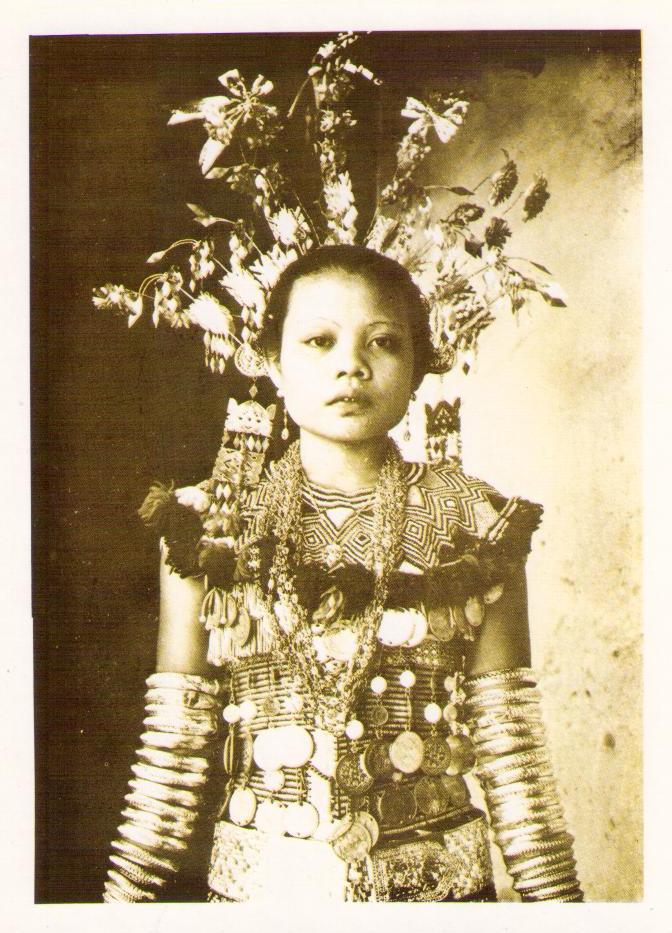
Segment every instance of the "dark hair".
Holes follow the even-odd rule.
[[[414,369],[413,388],[417,388],[427,372],[431,371],[434,352],[430,337],[428,309],[422,294],[406,269],[394,260],[366,247],[351,245],[331,245],[317,248],[301,256],[285,268],[272,291],[266,309],[263,326],[259,335],[259,348],[269,357],[277,356],[280,349],[284,321],[286,316],[292,287],[299,279],[330,270],[338,270],[353,276],[358,276],[377,287],[384,296],[404,305],[407,311],[414,351]]]

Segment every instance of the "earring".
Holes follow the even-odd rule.
[[[411,439],[410,422],[410,407],[412,403],[417,399],[414,391],[410,397],[409,404],[404,417],[404,427],[403,438],[404,442],[408,443]]]
[[[288,418],[286,405],[282,404],[283,394],[281,389],[277,389],[277,396],[279,400],[282,405],[283,417],[283,427],[280,436],[283,441],[287,441],[289,437]]]

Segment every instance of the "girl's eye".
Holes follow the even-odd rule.
[[[369,342],[375,348],[389,350],[394,350],[397,344],[395,338],[391,335],[382,334],[375,337]]]
[[[333,345],[333,338],[328,335],[316,335],[305,340],[305,344],[308,346],[320,349],[327,349]]]

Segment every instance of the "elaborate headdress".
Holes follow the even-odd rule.
[[[231,364],[253,381],[245,414],[266,424],[267,414],[255,400],[257,379],[265,374],[264,361],[255,348],[269,294],[283,269],[300,255],[320,245],[359,243],[395,259],[407,269],[425,297],[434,351],[433,372],[446,372],[456,365],[468,372],[482,332],[502,313],[517,313],[534,293],[556,306],[564,305],[563,293],[543,265],[507,254],[516,205],[524,223],[539,215],[549,197],[547,179],[540,173],[523,189],[516,164],[504,150],[502,163],[471,189],[454,183],[423,185],[417,175],[435,143],[448,144],[465,121],[469,103],[459,95],[431,93],[425,102],[409,96],[400,114],[409,121],[396,149],[396,167],[388,183],[378,193],[372,217],[365,230],[361,225],[347,159],[347,140],[357,121],[347,104],[358,81],[380,83],[370,70],[352,60],[350,50],[359,37],[345,32],[320,47],[284,120],[271,100],[274,84],[259,74],[249,85],[236,68],[218,77],[224,93],[204,98],[173,112],[168,124],[202,121],[207,137],[198,157],[205,178],[219,181],[238,195],[248,196],[253,210],[244,218],[232,219],[213,215],[201,205],[188,204],[196,222],[208,232],[201,238],[182,238],[150,256],[147,263],[164,268],[148,276],[137,290],[110,284],[94,290],[94,305],[126,315],[129,327],[135,324],[149,301],[154,324],[199,331],[205,344],[205,362],[213,373],[223,374]],[[310,204],[301,199],[305,183],[295,187],[283,169],[283,135],[305,101],[322,194]],[[429,410],[426,448],[429,459],[459,458],[459,404],[447,400]],[[237,446],[260,456],[268,441]],[[477,193],[487,185],[487,196]]]

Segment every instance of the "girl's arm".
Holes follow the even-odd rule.
[[[520,667],[528,667],[530,663],[530,645],[525,568],[522,562],[508,578],[505,589],[500,599],[486,607],[485,620],[477,639],[471,646],[465,669],[467,676],[475,676],[489,671]]]
[[[468,725],[476,746],[479,777],[483,786],[495,837],[516,890],[524,901],[550,900],[573,901],[583,900],[572,849],[572,837],[568,833],[547,750],[535,677],[530,670],[530,645],[524,564],[511,575],[500,600],[486,607],[485,622],[466,662],[467,679],[464,684]]]
[[[199,620],[201,606],[205,591],[203,578],[182,577],[166,563],[167,550],[162,542],[160,573],[160,616],[157,649],[157,671],[162,672],[168,671],[205,676],[212,676],[213,671],[207,660],[208,634],[204,626]]]
[[[103,899],[108,902],[124,901],[129,902],[153,901],[166,896],[172,879],[181,867],[202,803],[213,741],[218,735],[222,707],[221,685],[207,662],[207,632],[199,620],[204,584],[201,579],[182,578],[166,563],[166,549],[162,546],[160,577],[160,621],[157,652],[157,672],[148,678],[143,730],[123,813],[125,819],[118,829],[119,835],[114,841]]]

